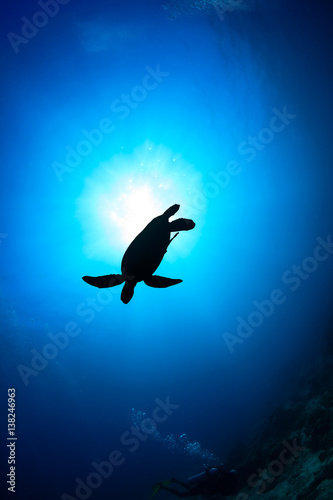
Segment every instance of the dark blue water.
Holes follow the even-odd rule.
[[[332,35],[328,1],[313,2],[294,0],[249,6],[245,1],[222,15],[220,9],[195,10],[179,0],[177,9],[165,10],[160,2],[71,1],[41,6],[36,2],[12,2],[1,20],[1,239],[1,362],[2,490],[7,492],[7,389],[16,388],[16,499],[116,499],[149,498],[152,483],[174,476],[181,478],[200,471],[205,465],[224,462],[232,448],[259,431],[270,411],[296,391],[300,374],[317,359],[331,317],[333,264],[332,231]],[[131,240],[154,218],[176,202],[182,205],[177,215],[195,220],[195,230],[179,234],[171,244],[157,274],[184,280],[180,285],[161,290],[138,284],[132,301],[126,306],[120,300],[121,287],[100,291],[83,282],[81,276],[119,273],[121,258]]]

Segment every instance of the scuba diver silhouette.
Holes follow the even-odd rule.
[[[158,483],[153,486],[154,491],[149,500],[161,489],[163,489],[181,498],[196,496],[197,495],[201,495],[206,498],[219,494],[223,496],[233,495],[233,494],[237,493],[238,474],[236,470],[227,468],[222,465],[217,467],[210,467],[203,472],[200,473],[187,479],[186,483],[177,480],[173,478],[164,482]],[[183,488],[183,491],[168,486],[173,483],[177,484]]]
[[[130,301],[133,296],[135,287],[138,282],[143,281],[146,285],[156,288],[166,288],[181,283],[182,279],[174,279],[153,275],[160,264],[164,256],[171,241],[177,236],[179,231],[189,231],[195,227],[195,223],[190,219],[179,218],[173,221],[169,222],[169,218],[175,214],[179,209],[181,205],[175,204],[169,208],[161,215],[154,218],[132,242],[127,249],[123,257],[121,265],[121,270],[122,274],[113,274],[95,277],[85,276],[82,278],[86,283],[99,288],[106,288],[116,286],[125,282],[122,292],[121,297],[122,302],[126,304]],[[170,232],[178,232],[171,238]]]

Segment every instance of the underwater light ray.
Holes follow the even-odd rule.
[[[117,265],[125,249],[138,233],[155,217],[162,213],[170,206],[176,203],[181,204],[182,216],[190,216],[195,212],[196,222],[203,225],[205,210],[191,212],[194,191],[202,190],[201,179],[201,174],[179,154],[175,154],[168,148],[163,145],[156,146],[148,140],[129,154],[122,153],[114,155],[109,162],[102,164],[86,178],[84,188],[80,196],[76,201],[76,216],[80,221],[83,233],[84,246],[83,251],[87,258],[99,260]],[[184,257],[189,254],[196,242],[200,231],[194,235],[176,244],[173,259],[176,254]]]

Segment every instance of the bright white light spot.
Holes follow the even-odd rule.
[[[86,179],[83,191],[77,201],[77,216],[82,226],[85,246],[84,251],[87,257],[119,265],[122,255],[131,241],[155,217],[162,214],[167,208],[176,203],[181,205],[180,210],[174,217],[193,218],[197,225],[194,231],[186,232],[172,243],[173,249],[165,256],[171,261],[180,255],[185,256],[190,252],[199,236],[204,217],[204,211],[195,209],[194,199],[198,191],[202,193],[201,174],[195,171],[194,167],[177,155],[177,167],[173,161],[175,154],[163,145],[156,146],[148,141],[130,154],[121,153],[112,157],[110,161],[101,165]]]

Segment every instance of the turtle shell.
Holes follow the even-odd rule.
[[[151,276],[156,270],[160,264],[170,242],[170,224],[167,217],[164,214],[153,219],[136,237],[128,247],[123,257],[121,266],[122,274],[135,276],[139,282],[146,276]]]

